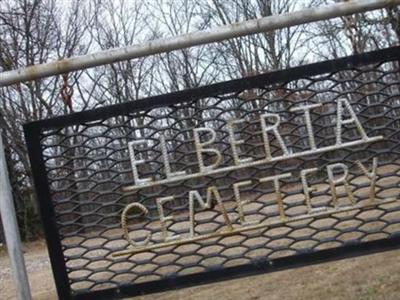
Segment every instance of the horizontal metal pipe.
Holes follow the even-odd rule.
[[[290,13],[266,17],[223,26],[213,29],[195,32],[170,38],[159,39],[142,44],[113,49],[106,50],[91,54],[79,56],[38,65],[34,65],[24,68],[0,73],[0,87],[10,85],[16,83],[74,71],[136,58],[167,52],[174,50],[195,46],[258,33],[270,31],[337,17],[379,9],[400,4],[400,0],[353,0],[355,1],[343,2],[334,4],[327,6],[316,7]]]

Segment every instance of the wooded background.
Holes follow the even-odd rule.
[[[400,12],[398,7],[324,21],[226,41],[113,64],[68,74],[68,82],[73,88],[72,104],[74,111],[80,111],[223,81],[338,57],[365,52],[400,44]],[[0,4],[0,72],[117,47],[142,43],[149,40],[168,37],[251,19],[290,12],[301,9],[341,1],[315,0],[234,0],[230,1],[214,0],[143,0],[139,1],[107,0],[64,1],[50,0],[2,0]],[[62,100],[60,89],[65,83],[61,75],[18,84],[0,89],[0,124],[5,142],[7,159],[19,224],[24,240],[33,239],[41,235],[40,224],[28,156],[21,126],[27,122],[69,113],[70,109]]]

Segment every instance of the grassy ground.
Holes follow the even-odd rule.
[[[148,300],[156,298],[160,300],[184,299],[197,300],[205,299],[210,300],[229,300],[233,299],[248,300],[266,299],[270,300],[281,299],[348,299],[371,300],[395,300],[400,299],[400,250],[387,252],[299,268],[211,284],[134,298],[136,300]],[[29,276],[34,300],[51,300],[56,299],[56,295],[46,250],[43,242],[39,241],[25,245],[25,254]],[[0,299],[15,299],[15,290],[12,282],[8,258],[5,251],[1,251],[0,258]]]

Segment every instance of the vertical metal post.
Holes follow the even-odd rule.
[[[21,242],[18,228],[10,182],[7,168],[1,129],[0,130],[0,211],[8,253],[10,258],[17,296],[18,300],[31,300],[30,288],[26,270],[25,263],[22,251]]]

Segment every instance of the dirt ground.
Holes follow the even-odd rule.
[[[203,299],[212,300],[228,300],[232,299],[249,300],[266,299],[270,300],[279,299],[328,299],[395,300],[400,299],[400,250],[386,252],[304,267],[217,283],[133,298],[137,300],[150,300],[156,297],[160,300],[184,299],[197,300]],[[56,295],[44,241],[24,244],[26,263],[34,300],[48,300],[57,299]],[[3,248],[0,252],[0,300],[15,299],[15,289],[12,282],[8,257],[6,252]]]
[[[211,284],[133,298],[137,300],[148,300],[152,299],[165,300],[181,299],[186,300],[229,300],[233,299],[248,300],[269,299],[267,300],[282,299],[324,299],[395,300],[400,299],[400,248],[398,250],[304,267]],[[34,300],[52,300],[57,298],[46,247],[44,240],[24,244],[25,258],[32,292]],[[0,248],[0,300],[16,299],[7,252]],[[380,183],[383,187],[389,184],[398,184],[398,177],[384,177]],[[392,189],[382,191],[379,197],[393,197],[398,195],[398,189]],[[393,173],[398,172],[398,165],[393,171],[386,166],[383,170],[385,174],[389,172]],[[393,227],[393,231],[398,231],[398,227]]]

